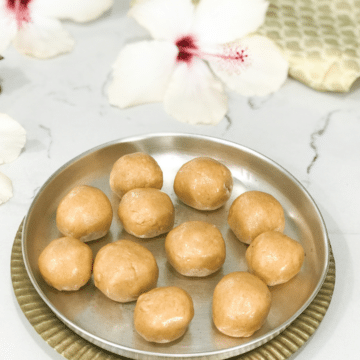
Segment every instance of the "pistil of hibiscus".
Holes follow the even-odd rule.
[[[19,29],[21,28],[24,22],[29,22],[31,21],[29,5],[32,0],[7,0],[6,6],[9,12],[13,13],[12,14],[15,18]]]
[[[178,54],[176,59],[177,63],[184,62],[190,65],[194,57],[197,57],[204,60],[216,60],[224,70],[231,72],[239,73],[245,68],[250,65],[251,62],[248,49],[242,46],[240,42],[229,43],[222,45],[211,46],[213,47],[199,45],[199,43],[194,35],[187,35],[178,39],[175,44],[178,48]]]

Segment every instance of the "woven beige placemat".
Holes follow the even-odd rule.
[[[272,39],[283,51],[289,63],[289,73],[292,77],[317,90],[325,91],[344,92],[349,91],[352,84],[360,75],[360,0],[269,0],[269,6],[265,22],[257,32]]]
[[[28,275],[23,261],[21,241],[23,222],[17,232],[12,249],[11,260],[11,276],[14,292],[21,309],[30,323],[39,335],[54,349],[68,360],[125,360],[125,357],[111,353],[85,340],[66,326],[54,314],[41,298],[33,286]],[[265,344],[248,353],[232,358],[240,360],[285,360],[298,351],[310,338],[314,333],[323,319],[330,304],[335,284],[335,261],[331,251],[329,269],[325,281],[316,297],[308,307],[289,327],[276,337]]]

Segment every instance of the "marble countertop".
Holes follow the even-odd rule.
[[[317,204],[325,220],[336,263],[336,284],[332,301],[324,319],[312,338],[294,357],[298,360],[313,359],[320,360],[354,358],[358,351],[358,330],[360,287],[359,275],[360,271],[360,226],[358,204],[360,197],[360,82],[355,83],[352,90],[347,94],[324,93],[317,92],[290,78],[277,93],[266,97],[246,98],[230,93],[228,114],[217,126],[194,126],[181,123],[166,115],[161,104],[143,105],[123,110],[110,106],[105,92],[111,78],[111,67],[119,51],[124,44],[144,36],[145,32],[131,19],[126,18],[127,3],[117,2],[113,10],[90,24],[79,25],[70,22],[64,24],[77,41],[73,53],[50,60],[38,60],[21,56],[12,47],[2,54],[6,58],[0,64],[0,75],[3,91],[0,96],[0,112],[10,115],[27,130],[27,143],[19,158],[12,163],[1,166],[1,171],[13,180],[14,197],[0,207],[0,274],[2,287],[0,321],[0,357],[7,360],[59,360],[63,358],[40,338],[24,316],[14,295],[10,274],[10,255],[15,234],[35,195],[49,176],[70,159],[93,147],[119,138],[156,132],[176,132],[209,135],[232,141],[260,152],[284,167],[304,185]]]

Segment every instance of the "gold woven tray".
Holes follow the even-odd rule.
[[[272,39],[282,50],[289,63],[289,75],[316,90],[324,91],[345,92],[349,91],[353,83],[360,75],[360,48],[359,44],[360,28],[360,1],[354,0],[269,0],[269,6],[264,24],[259,28],[257,32]]]
[[[72,331],[59,320],[41,298],[33,286],[28,276],[23,260],[21,242],[23,222],[17,232],[12,249],[11,260],[11,277],[15,295],[22,311],[38,334],[56,351],[67,359],[72,360],[111,360],[128,359],[122,356],[111,353],[87,341]],[[319,292],[307,309],[286,329],[276,337],[265,344],[249,352],[233,358],[239,360],[285,360],[298,351],[312,336],[322,321],[330,304],[335,284],[335,262],[331,249],[328,273]]]

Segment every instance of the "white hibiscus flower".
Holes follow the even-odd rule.
[[[15,160],[19,155],[26,142],[26,133],[24,128],[17,122],[7,115],[0,113],[0,165],[5,163],[9,163]],[[13,195],[12,187],[12,183],[10,179],[4,174],[0,172],[0,205],[4,203],[10,199]]]
[[[68,19],[79,22],[85,22],[93,20],[98,17],[113,5],[113,0],[0,0],[0,53],[2,53],[12,42],[15,48],[21,53],[40,58],[50,58],[60,54],[68,52],[72,50],[74,45],[74,39],[62,26],[60,19]]]
[[[277,48],[268,38],[249,34],[255,31],[264,21],[268,3],[263,0],[201,0],[196,5],[190,0],[136,0],[128,14],[149,31],[154,39],[128,44],[123,48],[113,66],[113,80],[109,87],[109,100],[111,104],[123,108],[144,103],[163,101],[166,112],[180,121],[195,124],[217,124],[227,112],[227,98],[224,86],[245,96],[261,96],[277,91],[287,78],[288,64]]]

